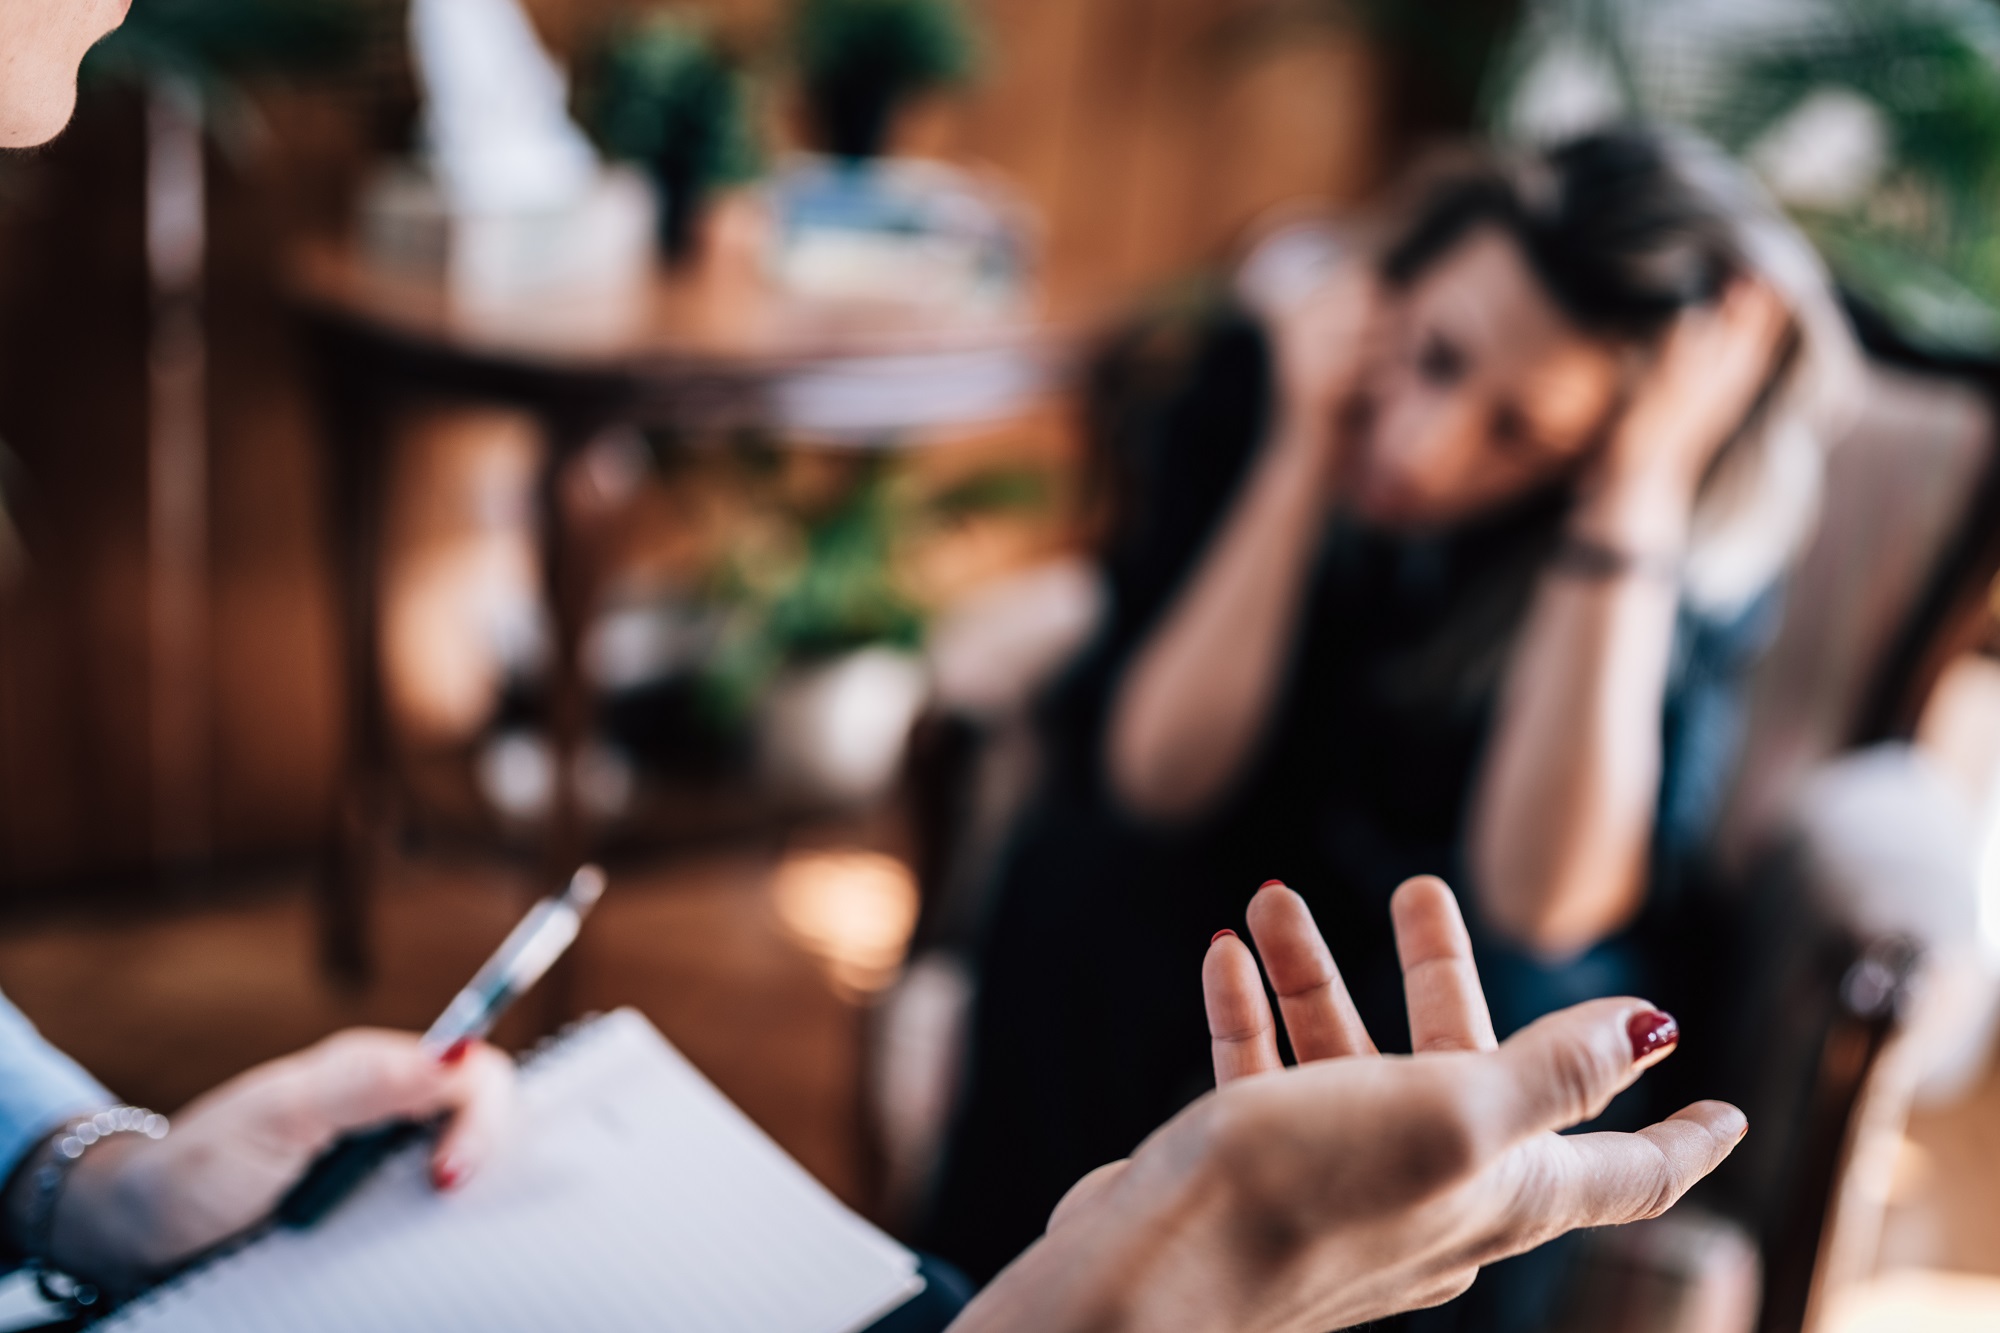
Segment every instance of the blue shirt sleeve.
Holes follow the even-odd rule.
[[[4,996],[0,996],[0,1181],[8,1177],[34,1144],[71,1115],[101,1109],[117,1101],[74,1061],[50,1044]]]

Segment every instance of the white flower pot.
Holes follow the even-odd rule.
[[[787,802],[809,805],[854,805],[881,798],[894,782],[903,759],[909,731],[929,694],[929,677],[920,657],[900,651],[878,647],[858,650],[824,662],[788,669],[774,684],[761,706],[757,729],[758,768],[770,789]]]

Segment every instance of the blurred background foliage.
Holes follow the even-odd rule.
[[[802,0],[794,12],[791,46],[808,115],[821,150],[849,159],[877,155],[885,145],[896,110],[918,96],[959,86],[971,78],[977,63],[978,42],[972,18],[960,0]]]
[[[392,0],[135,0],[125,24],[91,50],[83,68],[84,88],[171,81],[196,91],[212,115],[237,116],[250,112],[245,83],[266,76],[324,76],[349,70],[373,49],[386,30],[400,29],[402,6]]]
[[[1728,93],[1706,120],[1718,139],[1737,151],[1751,151],[1772,127],[1812,106],[1827,106],[1830,90],[1856,96],[1880,118],[1879,129],[1851,131],[1878,137],[1876,181],[1847,198],[1798,199],[1794,207],[1848,284],[1920,340],[1944,350],[2000,351],[2000,238],[1993,223],[2000,211],[2000,15],[1983,5],[1936,7],[1876,0],[1844,0],[1832,21],[1765,49],[1747,51],[1729,72]]]
[[[1606,120],[1636,115],[1688,124],[1745,159],[1814,237],[1848,290],[1912,341],[1934,352],[1980,356],[2000,354],[2000,67],[2000,14],[1988,0],[1602,0],[1544,0],[1525,11],[1516,35],[1495,61],[1483,97],[1488,125],[1503,135],[1548,138]]]
[[[700,12],[669,8],[618,21],[604,40],[581,98],[584,121],[608,156],[638,164],[652,176],[661,196],[662,247],[671,258],[683,258],[688,253],[700,204],[713,191],[753,179],[762,167],[750,78],[740,59],[726,47]]]
[[[878,645],[907,650],[921,647],[930,611],[903,575],[909,552],[939,530],[990,514],[1043,512],[1052,501],[1051,479],[1039,469],[993,467],[937,485],[882,454],[860,454],[834,485],[801,489],[770,453],[751,449],[735,455],[741,486],[750,493],[758,517],[743,524],[709,573],[707,595],[727,611],[718,641],[703,673],[704,702],[713,722],[731,724],[747,718],[766,688],[784,668]]]

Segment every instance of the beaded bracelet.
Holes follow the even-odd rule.
[[[1588,538],[1571,534],[1564,537],[1553,553],[1551,565],[1554,570],[1571,576],[1598,581],[1637,575],[1677,584],[1682,576],[1681,562],[1677,558],[1635,553]]]
[[[136,1134],[152,1140],[164,1139],[170,1127],[167,1117],[144,1108],[120,1104],[78,1120],[48,1136],[37,1149],[40,1159],[33,1166],[30,1181],[33,1190],[24,1209],[19,1234],[22,1247],[36,1272],[37,1284],[46,1299],[78,1309],[95,1305],[100,1295],[95,1286],[58,1273],[48,1265],[56,1206],[71,1172],[93,1145],[115,1136]]]

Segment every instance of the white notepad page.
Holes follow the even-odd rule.
[[[429,1187],[422,1144],[392,1159],[355,1194],[311,1231],[278,1230],[141,1301],[106,1325],[131,1333],[415,1333],[587,1330],[604,1333],[851,1333],[922,1289],[914,1255],[848,1210],[764,1135],[633,1010],[620,1010],[586,1025],[531,1063],[522,1076],[520,1114],[504,1149],[461,1189],[445,1195]]]

